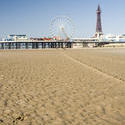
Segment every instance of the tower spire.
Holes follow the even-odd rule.
[[[99,37],[103,35],[101,21],[101,9],[99,4],[96,12],[97,14],[97,19],[96,28],[96,32],[95,37]]]

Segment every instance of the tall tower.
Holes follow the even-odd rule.
[[[96,12],[97,14],[97,21],[96,28],[96,32],[95,37],[101,38],[99,37],[103,35],[101,21],[101,9],[99,4]]]

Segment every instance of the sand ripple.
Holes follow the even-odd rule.
[[[124,54],[118,54],[119,50],[115,53],[113,49],[98,49],[64,50],[58,49],[60,50],[32,50],[4,51],[0,51],[0,125],[124,125],[125,123],[125,62],[125,58]]]

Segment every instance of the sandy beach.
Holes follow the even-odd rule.
[[[38,50],[0,50],[0,125],[125,125],[125,48],[101,48],[99,49],[95,48],[93,49],[70,49],[62,50],[64,49]]]

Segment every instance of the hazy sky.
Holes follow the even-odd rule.
[[[102,12],[102,25],[104,34],[109,34],[107,33],[116,34],[124,34],[125,32],[125,0],[0,0],[0,37],[3,36],[10,34],[26,34],[29,36],[38,37],[49,36],[49,29],[51,21],[54,17],[61,15],[69,16],[72,20],[75,25],[75,30],[74,37],[88,37],[92,36],[95,32],[96,24],[96,11],[98,4],[100,4]]]

